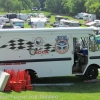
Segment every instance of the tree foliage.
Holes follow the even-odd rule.
[[[84,6],[85,0],[68,0],[67,4],[70,12],[72,14],[76,14],[80,12],[84,12],[85,11],[85,7]]]
[[[46,0],[45,5],[46,10],[54,13],[62,13],[74,15],[80,12],[84,12],[93,13],[97,15],[99,18],[100,16],[99,14],[100,12],[99,8],[100,10],[100,0]]]
[[[46,0],[45,5],[45,9],[46,7],[47,11],[50,11],[56,13],[63,13],[70,14],[68,13],[72,14],[75,14],[79,12],[85,11],[85,6],[84,5],[86,0]]]
[[[23,9],[30,9],[34,6],[35,7],[41,8],[40,7],[44,8],[44,6],[46,10],[52,12],[50,13],[55,13],[59,14],[60,13],[65,14],[69,14],[74,15],[80,12],[86,12],[96,14],[99,18],[100,16],[100,0],[0,0],[0,8],[3,9],[3,10],[8,12],[13,11],[13,12],[15,11],[19,11],[19,12]]]
[[[0,0],[0,8],[1,8],[5,11],[10,12],[19,11],[19,12],[23,9],[32,9],[33,6],[35,6],[39,8],[40,7],[40,3],[39,0]]]
[[[41,8],[44,8],[45,5],[44,4],[46,0],[39,0]]]
[[[86,12],[96,14],[100,19],[100,0],[86,0],[85,4],[86,10]]]
[[[46,0],[45,5],[46,10],[49,11],[53,13],[61,13],[62,9],[62,4],[61,6],[62,0]]]

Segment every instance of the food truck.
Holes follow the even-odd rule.
[[[38,78],[49,77],[67,76],[74,75],[82,75],[86,77],[88,79],[95,79],[98,75],[98,70],[100,67],[100,45],[99,47],[100,40],[94,34],[93,28],[72,27],[68,27],[66,28],[40,28],[32,29],[34,28],[16,29],[0,29],[0,70],[3,71],[4,69],[11,70],[11,69],[18,70],[28,70],[31,77],[31,82],[35,82],[36,76],[40,77]]]

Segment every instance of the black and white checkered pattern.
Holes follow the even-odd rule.
[[[42,47],[44,47],[44,49],[49,51],[50,52],[55,52],[55,50],[54,45],[50,44],[46,44]]]
[[[35,46],[34,42],[30,41],[29,41],[22,39],[14,38],[16,39],[13,39],[6,43],[0,47],[1,49],[5,48],[10,49],[15,51],[20,50],[28,50],[32,49],[37,50],[43,50],[41,51],[48,50],[50,52],[55,52],[55,50],[54,45],[50,44],[43,44],[43,46],[37,47]]]

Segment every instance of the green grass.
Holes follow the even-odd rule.
[[[99,78],[98,76],[99,82],[89,83],[84,83],[85,78],[81,77],[70,76],[68,77],[62,77],[52,78],[48,78],[38,79],[37,83],[49,83],[47,84],[52,83],[74,83],[74,85],[70,86],[40,86],[42,87],[38,86],[34,86],[33,89],[33,91],[23,91],[19,93],[13,91],[9,93],[5,92],[1,92],[0,95],[0,100],[100,100],[100,75]]]
[[[25,28],[31,28],[31,26],[27,24],[29,23],[25,22],[24,27]]]
[[[8,13],[7,12],[0,12],[0,15],[4,15]]]
[[[46,15],[50,14],[50,12],[40,11],[36,11],[26,10],[22,10],[21,13],[27,13],[25,14],[34,13],[44,13],[44,15]]]

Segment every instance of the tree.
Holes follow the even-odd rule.
[[[61,13],[62,5],[61,6],[62,0],[46,0],[45,5],[46,10],[49,11],[53,13],[59,13],[57,14]]]
[[[69,12],[73,15],[74,15],[80,12],[85,12],[85,8],[84,5],[86,0],[68,0],[67,5],[69,9]]]
[[[10,0],[0,0],[0,7],[4,9],[4,11],[10,12],[10,10],[11,12],[13,8],[12,4],[13,6],[14,1]]]
[[[67,4],[68,2],[68,0],[62,0],[61,6],[62,4],[63,8],[63,12],[67,14],[67,16],[70,12],[69,13],[69,8]]]
[[[23,9],[21,8],[27,9],[31,9],[32,8],[34,4],[33,0],[0,0],[0,8],[1,8],[5,9],[3,10],[9,12],[15,11],[19,11],[19,12]]]
[[[22,3],[22,7],[25,9],[31,9],[34,4],[33,0],[18,0]]]
[[[44,6],[44,2],[47,0],[39,0],[41,7],[42,8],[44,8],[45,4]]]
[[[90,8],[91,5],[95,3],[95,1],[93,0],[86,0],[85,4],[86,10],[86,12],[89,12]]]
[[[86,0],[85,4],[86,10],[88,13],[96,14],[98,18],[99,17],[100,19],[100,13],[99,15],[100,11],[100,0]]]
[[[34,7],[40,8],[40,4],[39,0],[30,0],[34,3]]]
[[[20,13],[22,9],[22,2],[18,1],[19,0],[14,0],[13,7],[14,5],[13,10],[13,12],[17,12],[18,11]]]

